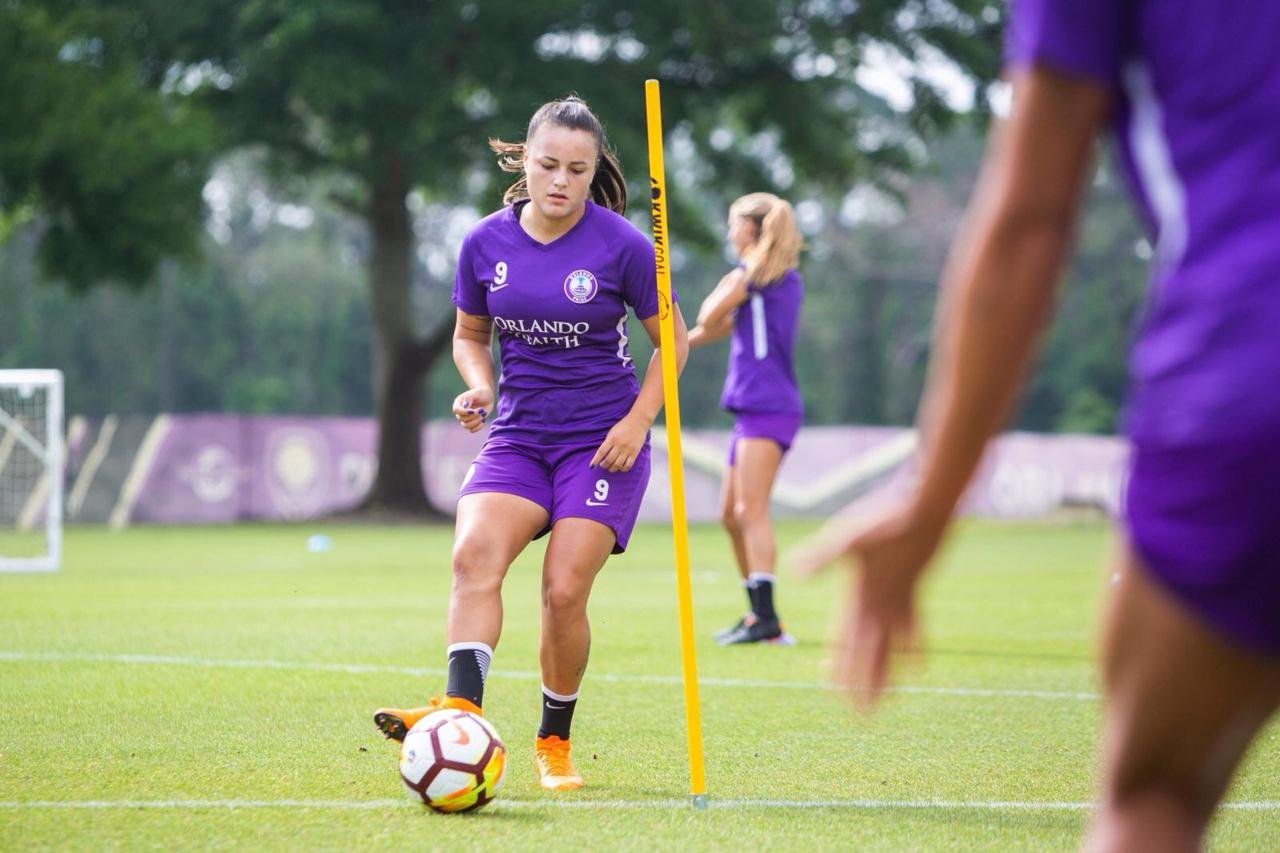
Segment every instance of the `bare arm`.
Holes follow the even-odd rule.
[[[647,420],[646,429],[653,424],[663,405],[664,395],[661,360],[660,337],[660,324],[657,314],[641,321],[655,348],[645,373],[638,396],[630,412]],[[678,305],[674,305],[673,322],[677,374],[682,372],[687,361],[689,350],[688,334],[684,320]]]
[[[455,329],[453,339],[453,357],[460,376],[469,389],[456,397],[453,406],[453,413],[463,427],[472,432],[479,430],[485,418],[493,409],[495,400],[493,359],[491,349],[492,321],[489,317],[469,314],[458,308],[456,314]]]
[[[689,330],[688,339],[690,349],[697,348],[725,338],[732,333],[734,326],[733,319],[731,315],[724,319],[716,326],[712,327],[705,324],[700,324]]]
[[[733,328],[733,312],[748,299],[746,272],[739,268],[735,268],[723,277],[712,292],[704,301],[699,310],[697,324],[689,333],[689,347],[698,347],[723,338],[730,334]]]
[[[996,131],[963,230],[956,241],[944,273],[935,348],[919,418],[923,442],[922,477],[917,503],[923,514],[949,516],[961,496],[989,438],[1005,423],[1050,312],[1091,163],[1092,142],[1106,118],[1109,104],[1105,89],[1047,71],[1033,70],[1014,77],[1014,112],[1007,124]]]
[[[867,700],[876,699],[887,681],[890,649],[911,644],[915,634],[915,586],[939,545],[951,515],[990,438],[1006,420],[1051,308],[1057,281],[1067,251],[1089,167],[1092,143],[1109,110],[1108,93],[1098,86],[1038,68],[1019,72],[1013,77],[1014,103],[1010,119],[993,131],[986,160],[963,227],[954,244],[944,275],[933,358],[919,417],[923,442],[920,483],[905,505],[868,524],[844,519],[832,521],[806,547],[799,562],[801,570],[814,570],[844,555],[858,568],[837,679]]]
[[[591,465],[599,465],[610,471],[629,471],[641,450],[648,432],[662,408],[664,399],[660,342],[659,316],[655,315],[641,321],[655,347],[641,384],[639,392],[628,414],[612,428],[592,459]],[[681,372],[687,360],[689,348],[688,334],[679,306],[675,304],[673,319],[677,372]]]

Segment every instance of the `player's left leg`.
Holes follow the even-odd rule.
[[[774,603],[777,548],[769,509],[770,495],[783,458],[783,448],[775,439],[755,436],[739,438],[736,449],[736,462],[732,470],[735,500],[733,512],[743,540],[748,572],[747,578],[753,615],[737,630],[717,639],[724,645],[782,640],[784,633]]]
[[[650,451],[647,443],[629,471],[610,472],[589,465],[597,444],[561,448],[548,457],[553,469],[554,497],[550,537],[543,566],[542,631],[540,651],[543,685],[543,716],[536,748],[539,776],[544,788],[563,790],[581,787],[582,780],[569,758],[569,734],[578,691],[587,663],[590,642],[587,603],[594,580],[610,554],[624,552],[637,519],[650,471]]]
[[[570,729],[580,686],[588,662],[590,638],[587,604],[593,583],[615,545],[616,537],[612,529],[597,520],[568,517],[555,522],[550,536],[543,567],[540,661],[542,677],[542,718],[536,745],[538,768],[542,787],[555,790],[569,790],[581,787],[584,782],[569,758]]]
[[[737,499],[735,488],[735,470],[736,454],[734,450],[737,439],[736,433],[730,440],[733,444],[730,449],[728,463],[721,486],[719,513],[722,525],[728,534],[743,588],[747,595],[748,605],[747,611],[735,624],[716,632],[713,636],[717,641],[738,631],[749,621],[753,603],[748,577],[749,571],[746,546],[735,510]]]

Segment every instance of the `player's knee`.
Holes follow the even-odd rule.
[[[545,585],[543,589],[543,608],[549,615],[563,617],[585,612],[588,594],[588,590],[580,585],[569,582],[552,582]]]
[[[472,594],[490,592],[500,589],[504,568],[491,550],[476,542],[463,540],[455,544],[452,559],[453,586],[456,591]]]
[[[768,510],[767,505],[752,501],[740,501],[735,502],[733,509],[733,515],[736,526],[741,529],[768,522]]]
[[[720,520],[723,526],[731,532],[735,532],[740,529],[734,504],[730,503],[726,503],[721,506],[720,516]]]

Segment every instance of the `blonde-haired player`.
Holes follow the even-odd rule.
[[[776,545],[769,512],[770,495],[783,458],[801,425],[804,407],[795,377],[793,351],[803,297],[803,283],[796,266],[803,243],[790,203],[772,194],[760,192],[742,196],[731,205],[728,220],[728,240],[741,263],[725,275],[701,306],[696,327],[689,332],[691,348],[732,335],[728,368],[720,405],[735,416],[721,496],[721,514],[749,600],[749,611],[733,626],[715,635],[720,644],[767,642],[789,644],[795,641],[784,631],[774,604]]]

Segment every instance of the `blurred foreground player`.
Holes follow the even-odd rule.
[[[920,414],[923,449],[919,484],[905,505],[869,524],[833,523],[809,545],[799,567],[810,570],[845,555],[857,568],[840,679],[870,700],[885,687],[891,650],[914,636],[916,588],[988,439],[1004,422],[1052,304],[1098,132],[1109,122],[1140,209],[1157,239],[1149,302],[1132,352],[1127,427],[1133,449],[1124,521],[1124,548],[1116,560],[1102,654],[1107,707],[1102,802],[1087,843],[1095,850],[1195,850],[1249,742],[1280,702],[1280,243],[1280,4],[1269,0],[1018,0],[1012,7],[1007,39],[1007,70],[1013,86],[1013,113],[994,133],[979,185],[946,269],[935,355]]]

